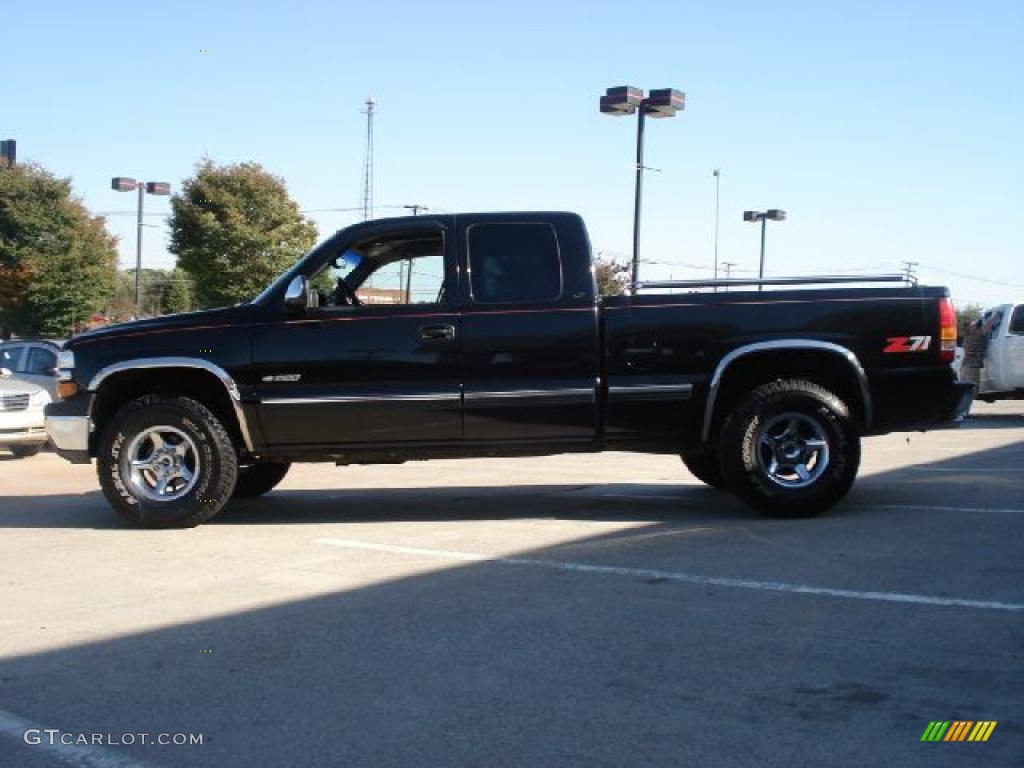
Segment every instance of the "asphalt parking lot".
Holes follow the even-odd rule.
[[[298,465],[276,493],[234,505],[211,523],[188,531],[142,531],[123,526],[98,492],[93,468],[69,465],[51,453],[19,461],[0,456],[0,766],[565,766],[1022,765],[1024,744],[1024,404],[976,405],[976,416],[961,430],[868,439],[860,481],[843,505],[814,520],[767,520],[691,479],[675,457],[611,454],[339,468],[329,464]],[[921,743],[926,726],[933,721],[999,721],[985,743]],[[87,747],[25,742],[29,728],[105,737]],[[142,745],[141,734],[202,734],[202,745]]]

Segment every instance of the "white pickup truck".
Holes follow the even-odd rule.
[[[985,360],[985,366],[981,372],[981,384],[977,399],[989,402],[1002,399],[1024,399],[1024,303],[999,305],[983,312],[983,320],[987,320],[998,312],[1003,316],[998,325],[993,329]]]

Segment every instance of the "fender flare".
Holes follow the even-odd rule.
[[[868,379],[863,367],[854,352],[848,348],[834,343],[805,339],[780,339],[749,344],[739,347],[725,355],[718,364],[711,379],[705,409],[702,431],[702,442],[706,443],[710,440],[717,397],[722,381],[730,365],[740,359],[749,355],[772,351],[797,350],[820,351],[838,355],[847,361],[858,382],[863,404],[863,420],[865,429],[869,429],[873,418],[873,407]]]
[[[251,452],[253,448],[252,435],[241,402],[240,392],[235,381],[223,368],[202,358],[182,357],[153,357],[126,360],[106,366],[97,372],[89,382],[88,391],[95,393],[106,379],[116,374],[133,370],[146,370],[162,368],[189,368],[200,369],[212,374],[221,382],[228,394],[246,449]]]

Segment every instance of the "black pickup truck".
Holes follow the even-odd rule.
[[[735,282],[718,282],[708,290],[598,298],[586,226],[571,213],[502,213],[407,217],[366,222],[340,231],[308,253],[249,304],[144,320],[83,334],[66,344],[58,364],[63,399],[47,407],[47,430],[59,455],[78,464],[96,459],[100,485],[113,507],[134,523],[150,527],[189,527],[211,519],[232,498],[265,494],[283,478],[291,462],[390,463],[441,457],[503,457],[614,450],[679,454],[692,473],[710,486],[728,488],[766,514],[798,516],[817,514],[844,497],[859,470],[860,436],[947,425],[963,418],[974,389],[956,381],[950,365],[957,340],[954,310],[946,289],[905,284],[880,287],[788,286],[780,290],[735,290]]]

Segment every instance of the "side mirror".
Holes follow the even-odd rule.
[[[309,291],[309,281],[305,276],[297,275],[293,279],[288,286],[284,298],[284,307],[286,312],[302,312],[307,309],[309,301],[308,295]]]
[[[6,368],[0,368],[0,377],[8,377],[13,375],[12,371],[10,369]]]

